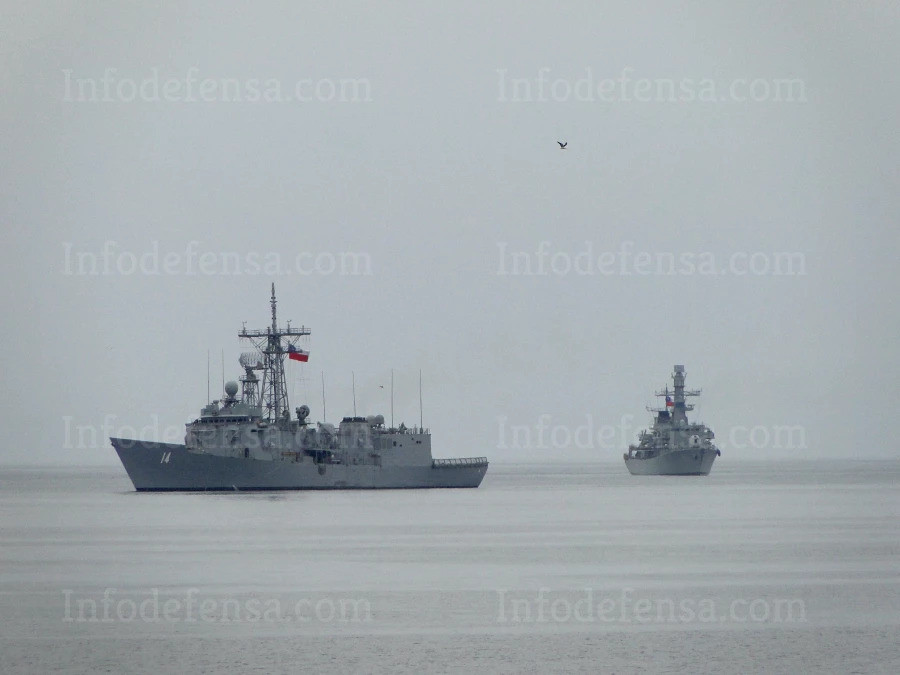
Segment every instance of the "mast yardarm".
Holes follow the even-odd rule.
[[[239,338],[249,340],[263,356],[263,372],[261,396],[261,404],[264,410],[264,418],[271,422],[289,421],[290,417],[284,365],[284,360],[290,346],[295,346],[300,338],[311,335],[311,331],[305,327],[291,327],[289,321],[286,328],[279,328],[277,321],[277,303],[274,283],[272,283],[271,296],[270,300],[272,320],[271,326],[265,330],[248,330],[244,327],[238,335]]]

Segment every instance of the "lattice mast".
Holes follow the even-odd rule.
[[[671,406],[672,419],[676,421],[680,420],[687,421],[686,412],[694,409],[694,405],[686,403],[686,397],[693,397],[701,395],[702,390],[685,390],[685,383],[686,373],[684,365],[675,365],[672,376],[674,383],[674,391],[670,392],[667,385],[664,390],[655,392],[655,395],[659,397],[665,397],[667,402],[667,407],[652,409],[657,412],[664,411]],[[673,398],[671,405],[668,405],[670,394]]]
[[[275,286],[273,282],[270,301],[272,322],[270,327],[264,330],[249,330],[245,328],[238,334],[238,338],[250,340],[263,357],[263,373],[261,393],[261,405],[264,410],[263,417],[271,422],[290,419],[289,404],[284,367],[284,360],[289,348],[295,346],[299,338],[311,335],[310,330],[304,327],[292,328],[289,321],[286,328],[279,328],[277,321]]]

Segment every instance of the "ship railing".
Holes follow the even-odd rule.
[[[430,428],[418,427],[388,427],[383,430],[388,433],[397,434],[420,435],[430,435]]]
[[[487,457],[471,457],[469,458],[459,458],[437,459],[433,459],[432,467],[436,469],[440,468],[463,467],[475,467],[486,466],[488,465],[488,461]]]
[[[303,337],[311,334],[311,330],[304,326],[298,327],[278,328],[274,334],[271,328],[263,329],[244,329],[237,335],[240,337],[267,337],[272,334],[285,337]]]

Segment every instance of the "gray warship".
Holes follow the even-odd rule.
[[[310,423],[310,407],[301,404],[291,417],[285,377],[284,359],[306,361],[309,353],[298,347],[299,339],[311,334],[307,327],[279,327],[277,322],[275,288],[272,283],[271,325],[263,330],[240,330],[238,337],[251,343],[256,351],[242,353],[240,363],[244,370],[239,382],[226,382],[223,397],[204,406],[199,417],[186,425],[185,444],[176,444],[118,438],[110,439],[136,491],[251,491],[274,490],[435,488],[474,488],[480,485],[489,465],[486,457],[433,459],[430,430],[421,427],[386,427],[383,415],[344,417],[338,426],[324,422]]]
[[[665,406],[658,408],[648,408],[655,416],[652,429],[640,432],[638,445],[630,445],[624,459],[627,467],[632,475],[709,475],[714,459],[722,453],[713,443],[714,433],[706,425],[688,422],[686,413],[695,407],[686,403],[686,397],[700,396],[701,391],[686,391],[684,386],[686,373],[683,365],[675,365],[673,374],[674,392],[669,391],[668,386],[662,391],[656,392],[656,396],[665,397]]]

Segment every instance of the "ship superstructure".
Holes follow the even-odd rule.
[[[199,417],[187,424],[184,445],[116,438],[110,439],[137,491],[218,490],[268,490],[463,487],[478,487],[489,465],[485,457],[432,459],[430,431],[420,426],[386,426],[383,415],[344,417],[339,425],[309,422],[310,408],[302,404],[291,413],[285,377],[285,359],[307,361],[308,353],[297,344],[311,332],[307,327],[278,327],[277,302],[273,283],[271,301],[271,325],[263,330],[242,329],[237,336],[250,342],[255,350],[241,354],[240,364],[244,370],[239,382],[226,382],[223,397],[204,406]]]
[[[686,372],[683,365],[675,365],[673,374],[674,392],[666,386],[664,390],[656,392],[656,396],[664,398],[664,406],[647,408],[655,415],[651,429],[640,432],[637,444],[630,445],[624,459],[627,467],[632,475],[709,475],[714,459],[721,454],[713,442],[715,435],[705,424],[689,422],[687,412],[693,410],[695,406],[686,402],[687,397],[695,397],[701,394],[700,390],[690,391],[685,389]]]

